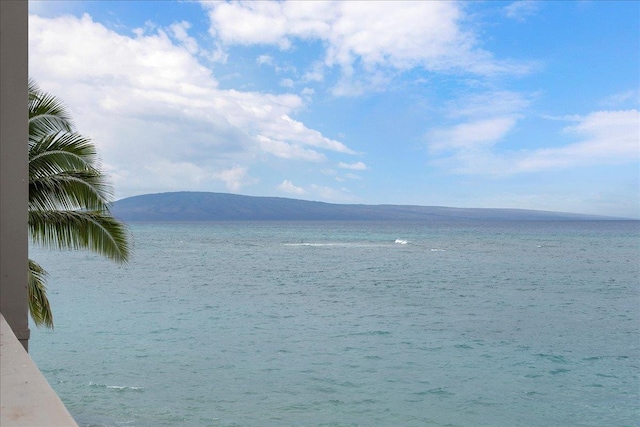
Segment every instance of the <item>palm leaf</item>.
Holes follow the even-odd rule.
[[[40,90],[36,83],[30,79],[29,82],[29,140],[38,139],[45,135],[60,131],[71,132],[73,128],[72,120],[65,107],[59,99]]]
[[[64,172],[43,177],[29,182],[29,210],[54,210],[58,209],[67,210],[81,209],[90,210],[108,210],[108,201],[112,190],[103,183],[102,176],[94,171],[80,171],[76,172]]]
[[[126,228],[106,211],[70,211],[30,210],[29,215],[29,229],[32,240],[36,243],[50,248],[75,250],[80,249],[88,249],[117,262],[127,262],[129,254],[128,237]]]
[[[111,187],[106,184],[100,171],[95,167],[96,159],[95,148],[88,139],[74,133],[56,133],[31,142],[29,148],[29,208],[39,210],[55,209],[70,210],[74,209],[95,210],[104,210],[112,196]]]
[[[46,288],[45,284],[46,272],[40,265],[29,259],[28,286],[28,292],[29,310],[34,323],[38,326],[46,326],[53,329],[53,317],[49,301],[46,294]]]
[[[75,133],[59,132],[44,136],[37,140],[30,141],[29,146],[29,179],[32,180],[44,175],[52,174],[68,170],[75,170],[96,169],[97,163],[95,147],[89,139]]]
[[[29,139],[28,143],[29,165],[29,233],[33,242],[50,248],[61,249],[88,249],[117,262],[126,262],[129,256],[128,235],[125,227],[110,214],[111,189],[100,170],[95,146],[90,140],[74,132],[71,118],[59,99],[40,90],[34,81],[29,80]],[[45,289],[46,272],[30,259],[29,268],[29,309],[36,324],[53,327],[52,315]]]

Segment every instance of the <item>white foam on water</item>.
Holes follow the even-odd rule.
[[[113,386],[106,386],[107,389],[126,390],[143,390],[144,388],[145,387],[131,386],[119,386],[115,385]]]
[[[136,386],[130,386],[110,385],[98,384],[90,381],[89,386],[92,387],[103,388],[117,390],[132,390],[137,391],[144,390],[144,387]]]
[[[293,247],[326,247],[349,248],[373,248],[382,246],[384,245],[373,243],[366,243],[344,242],[325,243],[305,242],[300,243],[285,243],[284,246]]]
[[[406,240],[401,239],[397,239],[396,238],[395,243],[405,245],[409,242]]]
[[[317,247],[334,246],[338,246],[343,245],[345,244],[331,243],[314,243],[305,242],[301,243],[288,243],[284,245],[287,246],[304,246]]]

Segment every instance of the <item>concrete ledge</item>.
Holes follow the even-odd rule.
[[[2,315],[0,313],[0,426],[5,427],[25,427],[44,426],[77,427],[77,423],[73,419],[66,408],[20,343]]]

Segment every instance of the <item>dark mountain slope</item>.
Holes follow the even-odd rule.
[[[136,222],[192,221],[263,220],[281,220],[285,221],[300,220],[371,220],[384,221],[389,220],[412,221],[449,220],[580,220],[611,219],[596,216],[540,211],[513,209],[479,209],[417,206],[336,204],[275,197],[255,197],[221,193],[199,192],[174,192],[135,196],[115,202],[112,211],[114,215],[124,221]]]

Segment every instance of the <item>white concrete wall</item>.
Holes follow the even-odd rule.
[[[0,315],[0,427],[34,427],[38,426],[57,427],[77,427],[77,425],[63,404],[15,336],[2,315]]]

